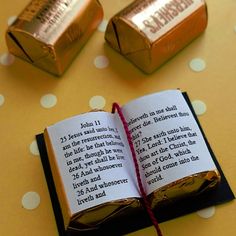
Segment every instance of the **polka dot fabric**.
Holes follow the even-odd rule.
[[[98,29],[100,32],[105,32],[108,22],[108,20],[104,19],[99,26]]]
[[[198,215],[202,218],[208,219],[209,218],[213,217],[215,213],[215,207],[213,206],[211,207],[197,211],[197,215]]]
[[[190,68],[195,72],[199,72],[203,71],[206,67],[206,63],[203,59],[199,58],[195,58],[191,60],[189,64]]]
[[[38,156],[39,154],[39,152],[36,140],[33,140],[35,141],[31,141],[33,142],[31,143],[29,148],[32,155],[33,154],[34,156]]]
[[[8,53],[4,35],[6,28],[14,22],[17,16],[29,2],[25,0],[21,1],[13,0],[4,2],[0,9],[1,14],[0,23],[1,35],[0,42],[0,139],[1,161],[0,169],[1,177],[0,209],[1,215],[0,235],[34,235],[38,236],[45,235],[56,236],[58,234],[37,145],[35,135],[42,132],[45,127],[68,117],[96,109],[111,110],[111,103],[116,102],[122,105],[135,98],[162,90],[178,88],[188,93],[195,112],[203,125],[204,130],[231,185],[232,189],[236,189],[236,180],[235,175],[236,163],[235,159],[236,147],[233,136],[236,132],[235,118],[236,114],[235,78],[236,72],[236,2],[231,0],[219,1],[211,0],[207,1],[209,19],[206,32],[195,40],[164,65],[153,73],[148,75],[143,73],[127,60],[108,46],[104,39],[104,35],[109,19],[116,13],[133,1],[131,0],[100,0],[104,10],[104,19],[67,70],[59,79]],[[215,206],[160,224],[164,236],[205,236],[212,235],[216,236],[236,234],[236,202],[219,206]],[[127,235],[134,236],[148,235],[152,236],[156,235],[153,227],[149,227]]]
[[[39,206],[40,202],[40,197],[38,193],[30,191],[30,192],[25,193],[22,198],[22,205],[25,209],[30,210],[36,209]]]
[[[11,25],[15,22],[15,21],[17,18],[17,16],[12,16],[10,17],[9,17],[7,22],[9,27]]]
[[[13,55],[9,53],[5,53],[0,56],[0,61],[1,65],[6,66],[8,66],[14,63],[15,59],[14,55]]]
[[[2,106],[3,105],[5,100],[4,96],[0,94],[0,106]]]
[[[207,108],[205,103],[202,101],[198,100],[194,100],[192,103],[192,105],[196,114],[198,115],[202,115],[206,112]]]
[[[106,102],[104,97],[100,96],[94,96],[90,99],[89,104],[89,106],[93,109],[103,109],[105,105]]]
[[[42,107],[47,108],[51,108],[55,106],[57,102],[57,97],[53,94],[45,94],[47,95],[43,95],[40,100],[40,103]]]
[[[108,67],[109,63],[109,59],[105,56],[104,55],[101,55],[97,56],[94,60],[94,64],[96,68],[101,69]]]

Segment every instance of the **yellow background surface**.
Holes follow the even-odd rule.
[[[104,40],[104,32],[96,31],[62,77],[57,78],[17,58],[10,66],[0,64],[0,94],[1,98],[0,113],[0,214],[0,235],[5,236],[19,235],[50,236],[58,235],[49,195],[39,155],[33,155],[29,147],[35,139],[35,134],[41,133],[45,127],[64,118],[91,110],[91,101],[96,101],[96,98],[103,98],[105,110],[109,111],[114,101],[124,104],[130,100],[146,94],[179,87],[183,91],[187,91],[192,101],[197,100],[203,101],[207,107],[206,112],[199,117],[202,126],[218,160],[234,192],[236,188],[236,138],[236,91],[236,0],[207,0],[209,20],[205,33],[198,38],[164,65],[149,76],[144,74],[106,44]],[[233,201],[210,209],[216,212],[209,218],[205,219],[194,213],[161,224],[160,226],[165,236],[209,236],[236,235],[236,202]],[[7,49],[4,36],[9,18],[18,14],[27,4],[29,0],[1,1],[0,18],[0,54],[2,62]],[[126,6],[131,0],[101,0],[105,14],[104,19],[109,20],[111,16]],[[40,197],[40,204],[36,209],[28,210],[22,206],[22,197],[29,191],[37,192]],[[206,69],[200,72],[195,72],[190,69],[189,62],[195,58],[202,58],[206,63]],[[41,98],[46,94],[54,94],[57,99],[56,105],[50,108],[45,108],[40,104]],[[98,69],[94,64],[95,57],[102,55],[109,59],[109,64],[106,68]],[[150,227],[130,234],[134,236],[143,235],[155,235],[154,227]]]

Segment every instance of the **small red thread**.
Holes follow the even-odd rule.
[[[154,226],[157,232],[158,236],[162,236],[162,234],[157,221],[154,214],[152,210],[146,194],[143,187],[137,159],[131,136],[130,131],[129,133],[128,125],[125,119],[121,109],[118,103],[113,103],[112,109],[112,113],[115,113],[116,109],[121,120],[127,137],[130,148],[132,155],[133,160],[135,167],[136,175],[140,192],[144,202],[145,207]]]

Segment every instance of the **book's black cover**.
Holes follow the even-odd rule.
[[[79,233],[67,232],[65,231],[62,214],[59,202],[57,196],[55,187],[48,159],[47,152],[44,140],[43,134],[38,134],[36,138],[45,175],[49,191],[54,213],[57,225],[58,231],[60,236],[87,235],[121,235],[125,234],[150,226],[152,224],[145,210],[139,209],[131,216],[122,215],[118,220],[111,220],[101,225],[100,229],[92,231]],[[183,95],[190,108],[193,115],[202,133],[210,153],[215,164],[222,178],[220,183],[216,189],[209,191],[197,196],[190,198],[184,199],[184,201],[179,201],[167,206],[159,208],[155,213],[156,218],[159,223],[194,212],[212,206],[227,202],[236,199],[214,154],[210,146],[202,129],[188,97],[187,93],[183,93]]]

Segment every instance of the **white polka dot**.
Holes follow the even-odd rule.
[[[12,25],[17,18],[17,16],[12,16],[10,17],[9,17],[7,22],[8,26]]]
[[[100,24],[98,27],[98,30],[101,32],[105,32],[108,22],[105,18]]]
[[[4,104],[5,100],[4,96],[0,94],[0,106],[2,106]]]
[[[39,154],[38,146],[36,141],[34,140],[30,145],[30,151],[33,155],[38,156]]]
[[[100,96],[94,96],[90,99],[89,104],[89,106],[93,109],[103,109],[106,103],[106,101],[104,97]]]
[[[206,68],[206,64],[204,60],[200,58],[196,58],[192,59],[189,63],[190,68],[194,71],[196,72],[200,72],[204,70]]]
[[[199,115],[201,115],[205,113],[207,109],[207,107],[205,103],[202,101],[200,100],[196,100],[192,102],[192,105],[196,114]]]
[[[55,95],[51,94],[47,94],[43,96],[42,96],[40,100],[40,102],[42,106],[42,107],[47,108],[51,108],[56,105],[57,101],[57,97]]]
[[[25,209],[30,210],[32,210],[38,207],[40,203],[40,197],[38,193],[30,191],[30,192],[25,193],[22,198],[22,205]]]
[[[1,55],[0,58],[0,63],[3,65],[8,66],[12,64],[14,64],[12,63],[16,60],[15,59],[14,55],[13,55],[9,53],[5,53]]]
[[[94,60],[94,64],[96,68],[102,69],[107,67],[109,64],[109,60],[106,56],[100,55],[102,56],[97,56]]]
[[[197,211],[197,215],[198,215],[203,218],[207,218],[205,219],[212,217],[215,213],[215,207],[214,206],[212,207],[206,208],[202,210]]]

